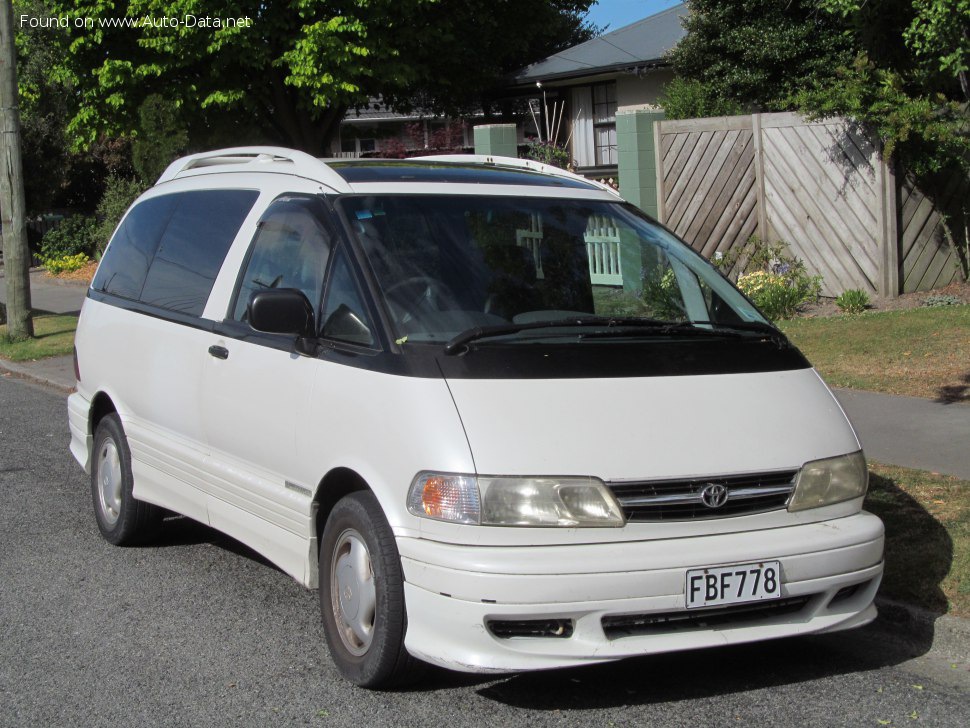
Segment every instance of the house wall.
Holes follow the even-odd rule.
[[[643,76],[627,75],[621,75],[617,77],[617,101],[618,111],[625,111],[647,109],[659,106],[659,101],[667,84],[674,78],[673,69],[665,68],[655,70]]]

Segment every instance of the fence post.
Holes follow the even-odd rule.
[[[474,144],[475,154],[491,156],[517,157],[517,133],[515,124],[491,124],[474,126]]]
[[[880,271],[879,282],[879,294],[884,297],[896,297],[900,294],[899,253],[900,242],[898,230],[896,196],[897,198],[896,177],[894,170],[894,160],[885,158],[881,145],[877,152],[878,158],[877,173],[879,177],[880,203],[877,234],[881,251],[879,262]]]
[[[653,217],[658,217],[658,181],[657,156],[654,125],[665,117],[663,111],[635,110],[616,112],[618,167],[621,196]]]
[[[756,201],[758,220],[758,236],[762,241],[769,242],[770,238],[768,225],[767,204],[765,192],[765,174],[764,143],[762,125],[762,116],[759,112],[752,115],[752,135],[754,147],[754,161]]]

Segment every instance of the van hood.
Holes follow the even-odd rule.
[[[798,468],[808,461],[860,450],[860,443],[837,401],[812,368],[763,373],[659,377],[521,380],[451,378],[447,381],[466,432],[477,473],[492,475],[588,475],[607,480],[675,478]]]

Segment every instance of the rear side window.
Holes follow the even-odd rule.
[[[174,311],[196,316],[202,313],[215,279],[231,244],[258,196],[258,192],[250,190],[206,190],[180,193],[153,198],[138,204],[129,214],[113,238],[93,284],[93,289]]]
[[[134,300],[139,298],[151,263],[162,235],[181,195],[168,195],[150,199],[136,205],[129,213],[113,237],[92,285],[95,290]]]
[[[198,192],[184,193],[163,234],[151,265],[140,297],[142,302],[191,315],[200,315],[230,246],[258,195],[256,191],[228,190],[214,190]]]

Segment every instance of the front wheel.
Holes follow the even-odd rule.
[[[359,491],[346,496],[337,503],[327,519],[320,548],[319,563],[320,606],[327,641],[333,661],[342,675],[357,686],[372,688],[384,688],[412,681],[420,675],[422,663],[409,655],[403,646],[407,625],[401,564],[393,534],[374,495],[368,491]]]

